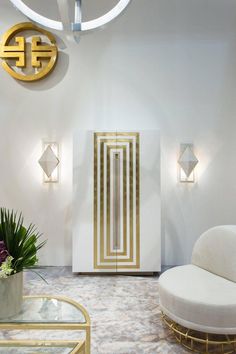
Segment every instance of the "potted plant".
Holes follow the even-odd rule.
[[[18,313],[21,308],[23,297],[23,270],[32,268],[38,263],[37,255],[37,251],[44,246],[46,241],[39,242],[41,235],[37,231],[34,225],[30,224],[28,228],[24,227],[23,224],[24,220],[22,214],[18,214],[12,210],[12,212],[2,207],[0,210],[0,318],[5,318],[10,317]]]

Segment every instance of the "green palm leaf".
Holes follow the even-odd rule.
[[[19,216],[14,210],[10,211],[4,208],[0,208],[0,241],[4,241],[4,243],[10,255],[13,257],[12,266],[15,272],[19,272],[25,269],[32,268],[37,262],[37,252],[45,245],[46,241],[40,242],[39,241],[42,235],[38,233],[34,224],[30,224],[28,228],[23,227],[24,218],[20,212]]]

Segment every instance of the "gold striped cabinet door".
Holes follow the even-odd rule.
[[[80,132],[75,133],[74,140],[74,164],[73,243],[73,272],[155,272],[160,270],[160,161],[160,140],[158,131],[102,132],[98,131]]]

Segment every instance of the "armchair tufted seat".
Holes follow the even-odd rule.
[[[222,334],[236,334],[236,226],[219,226],[209,230],[203,234],[195,244],[192,256],[192,264],[176,267],[168,270],[160,276],[159,283],[160,305],[164,314],[177,323],[187,328],[207,333]]]

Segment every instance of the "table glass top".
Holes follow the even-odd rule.
[[[82,324],[87,322],[81,310],[75,306],[67,302],[61,300],[44,298],[43,297],[37,298],[30,298],[26,297],[23,301],[23,306],[21,312],[17,315],[13,317],[5,319],[0,319],[0,323],[49,323],[76,323],[76,324],[80,323]]]
[[[12,347],[3,347],[5,348],[0,348],[0,353],[3,354],[69,354],[71,353],[73,349],[71,347],[65,348],[52,347],[48,348],[43,347],[35,348],[37,347],[32,348],[26,347],[20,347],[16,348]]]

